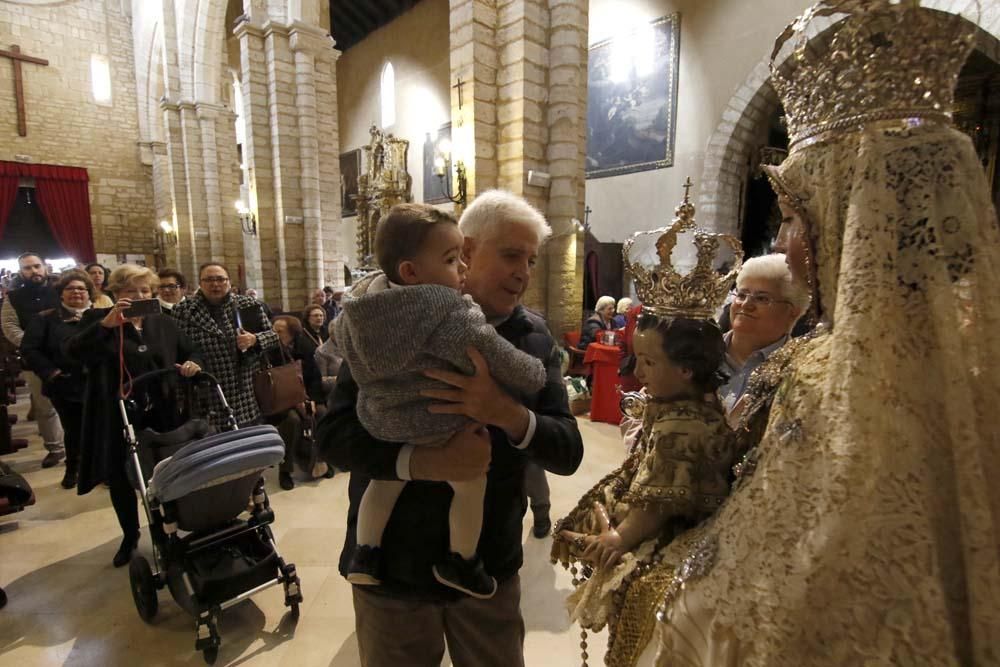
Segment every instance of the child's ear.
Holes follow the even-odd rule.
[[[398,265],[397,272],[401,279],[403,284],[411,285],[419,282],[417,275],[416,267],[415,263],[409,260],[405,260]]]

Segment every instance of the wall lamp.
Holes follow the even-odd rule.
[[[242,229],[244,233],[253,236],[257,236],[257,224],[255,215],[241,200],[234,203],[240,220]]]
[[[176,231],[170,221],[164,219],[159,222],[159,228],[157,231],[160,243],[164,246],[175,246],[178,242],[178,236]]]
[[[451,182],[446,177],[448,173],[448,167],[451,162],[451,140],[444,136],[437,143],[435,149],[434,172],[442,182],[442,190],[445,196],[452,202],[464,207],[467,201],[467,178],[464,164],[460,159],[454,163],[458,186],[458,192],[455,196],[451,191]]]

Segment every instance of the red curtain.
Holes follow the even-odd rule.
[[[17,175],[9,175],[0,171],[0,237],[2,239],[4,230],[17,195],[19,179]]]
[[[13,176],[13,190],[16,197],[18,178],[23,176],[35,178],[35,193],[38,204],[49,225],[54,237],[67,253],[79,262],[90,262],[96,259],[94,249],[88,190],[88,175],[86,169],[60,166],[27,164],[0,161],[0,225],[5,223],[7,216],[2,214],[4,182]]]

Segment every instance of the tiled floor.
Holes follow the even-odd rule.
[[[159,594],[160,611],[152,626],[139,619],[130,594],[127,568],[114,569],[110,562],[121,538],[107,492],[101,488],[81,497],[59,487],[63,466],[43,471],[39,465],[43,452],[33,424],[16,425],[16,434],[31,438],[31,447],[3,459],[28,478],[39,502],[20,514],[0,519],[0,524],[19,521],[19,529],[0,535],[0,584],[11,599],[0,615],[0,666],[83,665],[203,665],[201,654],[193,652],[194,622],[163,590]],[[225,612],[220,627],[223,639],[217,664],[351,667],[359,665],[350,589],[336,568],[345,526],[347,474],[320,483],[300,482],[292,492],[278,491],[273,474],[267,481],[276,515],[275,532],[281,553],[298,567],[305,598],[297,624],[287,617],[280,588],[272,588]],[[548,562],[549,542],[530,537],[530,520],[525,521],[522,609],[527,628],[525,651],[528,666],[580,665],[579,629],[570,626],[562,603],[571,587],[568,573]],[[587,450],[580,470],[570,478],[550,476],[555,519],[570,508],[589,486],[619,463],[623,452],[616,427],[583,419],[579,422]],[[590,664],[601,664],[605,636],[590,637]],[[148,536],[144,534],[142,550],[149,551]],[[16,409],[24,418],[24,400]]]

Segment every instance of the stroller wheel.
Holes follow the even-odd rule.
[[[134,601],[139,615],[145,622],[151,623],[157,614],[158,608],[157,587],[148,562],[145,557],[136,554],[131,560],[129,568],[130,583]]]
[[[290,615],[292,620],[298,620],[300,616],[300,605],[297,603],[293,603],[290,608]]]
[[[204,650],[203,653],[203,657],[206,663],[207,664],[211,665],[215,663],[217,659],[219,650],[217,646],[212,647]]]

